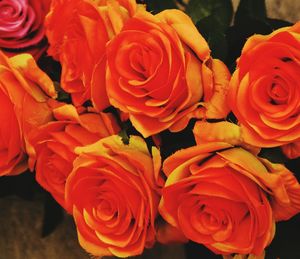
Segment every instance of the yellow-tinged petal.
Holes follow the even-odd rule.
[[[241,148],[234,148],[217,153],[231,163],[233,163],[228,165],[231,166],[237,165],[246,171],[239,171],[242,173],[248,172],[248,175],[245,175],[253,179],[253,177],[256,179],[257,183],[261,185],[266,190],[270,190],[275,193],[278,193],[278,196],[282,197],[283,200],[287,201],[288,197],[284,188],[284,183],[281,178],[274,174],[270,174],[266,167],[264,165],[258,158],[249,152]]]
[[[156,15],[160,20],[170,25],[175,29],[182,41],[194,51],[200,59],[200,60],[204,61],[208,59],[210,55],[210,50],[208,45],[206,41],[198,31],[189,16],[188,16],[183,12],[179,10],[174,9],[170,10],[165,10],[161,12]]]
[[[119,33],[122,29],[126,20],[129,18],[129,14],[124,12],[121,12],[120,10],[121,6],[120,5],[117,1],[111,0],[107,2],[108,12],[112,26],[115,35]]]
[[[96,256],[111,256],[112,254],[108,249],[93,243],[86,239],[78,230],[78,228],[77,227],[78,240],[80,245],[87,251],[92,254]],[[82,217],[77,208],[75,206],[73,209],[73,213],[74,219],[77,225],[81,224],[79,222],[79,221]]]
[[[53,111],[54,117],[58,120],[68,120],[77,122],[79,121],[79,117],[78,113],[76,109],[73,105],[67,104],[63,104],[63,103],[58,107],[54,108]]]
[[[168,177],[166,182],[165,187],[169,186],[181,180],[190,176],[191,176],[191,172],[190,171],[189,166],[192,165],[198,161],[200,161],[204,159],[210,155],[208,154],[201,154],[188,159],[176,167],[171,173]],[[168,169],[168,168],[164,166],[164,171],[165,173]]]
[[[186,76],[187,86],[189,87],[190,91],[189,90],[190,100],[188,106],[197,102],[202,99],[203,93],[203,87],[201,87],[202,83],[202,78],[201,73],[202,65],[196,57],[192,54],[191,54],[189,49],[186,49]]]
[[[33,97],[42,98],[39,93],[40,89],[42,89],[46,95],[50,96],[48,97],[56,98],[57,96],[53,83],[46,73],[39,69],[33,57],[29,54],[24,53],[24,54],[17,55],[10,58],[10,63],[12,67],[18,70],[18,72],[22,73],[22,75],[31,81],[39,86],[39,88],[35,87],[32,87],[31,91],[28,91],[28,93],[32,94]],[[33,92],[36,91],[37,97]],[[23,85],[26,87],[27,85],[28,84]]]
[[[226,117],[230,111],[229,105],[227,103],[227,96],[229,88],[229,81],[231,77],[229,70],[223,62],[217,59],[212,59],[212,70],[214,78],[214,89],[212,97],[207,102],[205,106],[206,110],[207,108],[206,114],[206,118],[217,119]]]
[[[187,160],[194,157],[195,156],[202,155],[203,157],[204,158],[210,155],[210,152],[215,152],[213,151],[229,148],[233,146],[229,144],[222,142],[216,142],[212,143],[206,143],[200,146],[194,146],[187,149],[183,149],[176,152],[170,157],[165,160],[163,164],[163,170],[167,177],[168,176],[172,173],[172,171],[176,169],[179,165],[183,163]]]
[[[153,160],[154,176],[156,183],[157,186],[162,187],[164,187],[163,186],[165,182],[162,176],[161,171],[162,160],[161,157],[160,152],[156,147],[152,147],[152,156]]]
[[[198,121],[195,125],[193,131],[197,144],[199,145],[203,143],[210,142],[215,142],[215,141],[228,143],[232,145],[237,145],[241,144],[241,131],[239,126],[235,124],[225,121],[221,122],[211,123],[203,121]]]

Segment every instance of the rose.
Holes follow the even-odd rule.
[[[245,142],[252,145],[260,147],[269,147],[280,146],[300,140],[300,125],[299,121],[300,101],[299,73],[300,69],[299,63],[300,55],[299,48],[300,22],[293,26],[279,29],[268,35],[255,35],[250,37],[243,48],[241,56],[237,63],[237,68],[231,80],[228,98],[228,102],[234,114],[238,119],[241,126],[242,136]]]
[[[300,211],[300,187],[295,177],[284,166],[273,164],[257,157],[242,148],[234,148],[229,144],[221,142],[211,142],[181,150],[164,160],[163,169],[168,178],[162,192],[162,197],[159,208],[161,214],[166,221],[178,228],[191,240],[203,244],[216,253],[227,254],[235,253],[260,255],[264,249],[271,241],[274,235],[274,220],[283,220],[291,217]]]
[[[46,45],[46,41],[44,39],[44,18],[49,9],[50,0],[5,0],[0,2],[0,47],[9,55],[19,52],[29,52],[37,59],[45,49]]]
[[[27,158],[26,153],[30,152],[31,147],[28,144],[28,136],[30,132],[38,126],[43,124],[52,119],[51,110],[47,104],[48,96],[56,97],[56,93],[52,82],[49,77],[38,68],[32,56],[28,54],[23,54],[17,55],[9,59],[0,51],[0,101],[1,105],[0,114],[0,158],[0,175],[12,175],[22,173],[27,167]]]
[[[179,131],[185,127],[191,117],[224,118],[229,110],[224,102],[229,79],[229,72],[221,61],[211,59],[209,47],[204,39],[198,32],[189,17],[179,10],[166,10],[154,16],[149,13],[141,11],[127,21],[120,33],[107,44],[107,65],[106,88],[110,103],[124,112],[129,114],[129,118],[137,130],[145,137],[158,133],[164,130]],[[201,103],[203,107],[198,109]]]
[[[85,109],[81,109],[81,111],[77,111],[74,106],[66,104],[57,104],[53,110],[53,114],[57,121],[52,121],[36,129],[35,133],[31,135],[30,142],[36,151],[31,156],[29,160],[30,167],[33,170],[35,164],[36,179],[39,184],[49,192],[62,207],[66,208],[65,203],[65,185],[66,179],[72,170],[73,166],[73,162],[76,157],[74,149],[79,146],[83,146],[94,143],[102,138],[119,133],[119,128],[113,117],[107,113],[102,113],[98,114],[85,111]]]
[[[80,154],[74,163],[74,168],[67,180],[66,187],[66,203],[72,209],[77,228],[78,237],[81,245],[86,251],[96,256],[114,255],[120,257],[126,257],[141,254],[145,247],[150,248],[155,242],[155,221],[160,194],[160,190],[163,183],[160,173],[160,155],[158,150],[153,146],[151,156],[143,139],[136,136],[131,136],[128,145],[124,144],[119,136],[112,136],[103,139],[96,143],[89,146],[75,149]]]
[[[99,111],[109,106],[106,94],[104,84],[105,51],[106,44],[121,28],[123,23],[129,16],[134,14],[136,7],[135,1],[129,0],[96,1],[88,0],[68,0],[64,1],[58,0],[54,0],[49,13],[46,18],[46,33],[50,45],[48,53],[60,62],[62,66],[61,84],[64,90],[72,95],[72,99],[75,105],[80,105],[91,98],[90,87],[92,79],[92,75],[96,65],[100,68],[97,74],[97,81],[96,90],[99,94],[97,97]]]

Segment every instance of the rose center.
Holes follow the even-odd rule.
[[[107,218],[105,219],[111,218],[116,214],[116,210],[114,206],[112,206],[111,202],[110,202],[106,200],[102,200],[97,206],[97,215],[101,215],[101,217],[102,219]]]
[[[10,17],[14,12],[14,8],[12,6],[6,5],[1,7],[0,8],[0,18],[4,18],[5,19],[6,17]]]
[[[147,70],[147,62],[149,62],[148,51],[145,49],[136,49],[138,50],[133,50],[130,54],[130,64],[133,70],[140,76],[142,80],[146,80],[149,76],[149,72]]]
[[[202,213],[200,215],[200,219],[205,227],[211,231],[213,231],[219,229],[221,225],[221,221],[220,221],[216,212],[215,212],[211,209],[206,207]]]
[[[286,102],[288,96],[288,92],[287,91],[283,86],[276,83],[273,83],[270,89],[269,90],[269,95],[271,99],[271,103],[276,104],[282,104]]]

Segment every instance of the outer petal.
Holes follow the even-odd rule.
[[[203,143],[217,141],[224,142],[228,143],[232,145],[238,145],[242,143],[241,135],[241,131],[239,126],[235,124],[226,121],[214,123],[211,123],[203,121],[198,121],[195,125],[193,131],[197,144],[200,145]]]
[[[214,89],[212,97],[208,100],[207,101],[204,105],[207,110],[205,114],[206,118],[211,118],[215,119],[224,118],[229,114],[230,109],[227,103],[227,94],[229,87],[229,83],[231,76],[229,71],[225,64],[221,61],[213,58],[212,63],[212,71],[214,78]]]
[[[265,159],[261,159],[270,172],[270,173],[275,175],[283,181],[282,191],[277,190],[266,180],[265,185],[273,191],[273,196],[271,201],[274,213],[275,219],[278,221],[285,220],[289,219],[295,215],[300,212],[300,185],[296,178],[287,168],[280,164],[274,164]]]
[[[183,42],[188,46],[196,53],[200,60],[204,61],[208,59],[210,55],[210,50],[208,45],[205,39],[201,35],[196,28],[189,16],[178,10],[175,9],[171,10],[166,10],[156,15],[160,20],[172,26],[176,31]]]
[[[45,94],[53,98],[57,98],[57,94],[55,90],[54,85],[50,78],[41,70],[38,67],[35,61],[31,55],[29,54],[20,54],[10,58],[10,62],[11,66],[21,73],[22,75],[26,77],[26,79],[36,83]],[[33,94],[33,89],[29,90],[29,94]],[[34,88],[32,86],[31,84],[31,88]]]
[[[211,123],[204,121],[198,121],[195,125],[193,131],[195,138],[197,144],[200,145],[207,142],[225,142],[230,144],[234,146],[241,146],[250,151],[254,154],[258,154],[260,152],[260,148],[255,147],[245,143],[243,137],[241,127],[235,124],[225,121],[221,122]]]
[[[0,71],[1,75],[0,80],[0,87],[5,97],[13,107],[13,112],[16,119],[16,125],[13,125],[14,129],[11,133],[14,134],[14,149],[19,148],[20,155],[24,159],[17,160],[16,169],[10,172],[12,174],[21,173],[23,169],[25,169],[26,158],[25,153],[30,154],[33,152],[33,148],[29,143],[28,139],[31,132],[37,128],[37,127],[46,123],[52,119],[51,109],[48,105],[49,96],[46,95],[48,94],[53,97],[57,96],[53,84],[49,77],[38,68],[33,58],[28,54],[23,54],[17,55],[9,59],[0,51],[0,61],[1,67]],[[17,154],[15,154],[15,158],[18,158]],[[19,143],[17,144],[17,139],[19,139]],[[7,171],[5,174],[10,174]]]

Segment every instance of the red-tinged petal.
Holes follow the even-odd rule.
[[[286,157],[288,157],[290,159],[295,159],[299,157],[300,157],[300,141],[295,141],[297,142],[287,144],[282,146],[282,150]]]

